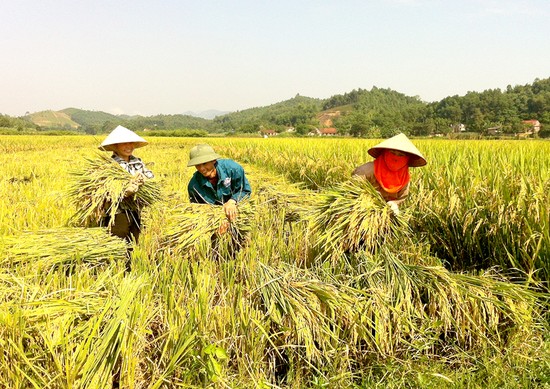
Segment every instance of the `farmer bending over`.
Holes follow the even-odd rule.
[[[204,204],[215,204],[222,205],[227,219],[220,227],[219,232],[222,234],[226,232],[229,226],[229,221],[234,221],[238,215],[237,207],[237,203],[244,199],[249,197],[251,193],[251,188],[245,174],[243,167],[234,161],[229,159],[223,159],[214,151],[212,147],[206,144],[200,144],[193,147],[190,151],[190,158],[187,167],[195,166],[196,170],[188,185],[188,191],[190,202]]]
[[[352,174],[366,179],[375,187],[390,206],[395,215],[399,214],[399,204],[405,200],[409,193],[409,184],[410,180],[409,167],[420,167],[427,164],[426,160],[410,140],[402,133],[401,133],[378,144],[367,151],[375,160],[362,165],[356,168]]]

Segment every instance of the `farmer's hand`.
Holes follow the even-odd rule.
[[[230,224],[230,222],[226,219],[224,219],[221,223],[218,229],[218,234],[221,235],[225,234],[229,228]]]
[[[124,197],[129,197],[134,195],[138,190],[140,186],[140,184],[134,182],[130,182],[130,184],[125,188],[124,193]]]
[[[226,216],[229,221],[234,221],[236,218],[238,214],[236,201],[232,199],[229,199],[223,206],[224,211]]]
[[[400,214],[400,210],[399,209],[398,204],[393,201],[388,201],[388,203],[387,203],[390,207],[394,215],[397,216]]]
[[[133,176],[132,181],[132,182],[138,184],[138,185],[142,185],[145,181],[146,178],[144,174],[140,172],[138,172]]]
[[[124,195],[124,197],[128,197],[134,195],[139,189],[141,185],[145,182],[145,178],[146,178],[143,173],[139,172],[138,172],[131,178],[130,182],[125,190]]]

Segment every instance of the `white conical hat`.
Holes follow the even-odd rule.
[[[131,142],[135,144],[135,148],[138,148],[146,146],[149,143],[132,131],[122,126],[118,125],[105,139],[98,148],[102,150],[110,151],[114,151],[113,145],[121,143],[127,143]]]
[[[397,150],[409,154],[410,157],[409,166],[414,167],[418,167],[423,166],[427,164],[426,160],[420,152],[408,138],[405,134],[401,133],[388,139],[369,149],[368,152],[372,157],[377,158],[382,152],[385,149]]]

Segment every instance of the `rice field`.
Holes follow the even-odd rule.
[[[548,322],[548,282],[550,275],[550,141],[481,141],[413,140],[429,162],[426,167],[411,170],[411,194],[396,218],[366,183],[350,179],[353,168],[371,159],[366,150],[378,140],[330,139],[148,138],[149,146],[134,151],[157,176],[143,215],[144,228],[139,243],[132,249],[131,271],[126,270],[127,245],[98,226],[82,227],[98,205],[75,201],[77,177],[91,185],[97,177],[83,172],[98,161],[97,146],[102,140],[88,136],[0,136],[0,305],[0,387],[13,388],[437,388],[542,388],[550,386],[550,356]],[[186,167],[190,147],[206,141],[221,155],[243,164],[253,191],[229,233],[212,240],[223,217],[220,207],[188,204],[187,184],[195,169]]]

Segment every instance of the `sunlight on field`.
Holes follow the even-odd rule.
[[[2,272],[0,276],[0,346],[5,356],[0,368],[0,387],[109,388],[115,383],[125,388],[198,387],[283,387],[288,388],[319,387],[545,387],[550,375],[547,316],[550,245],[550,141],[483,141],[413,140],[429,162],[426,167],[411,169],[411,194],[403,208],[404,218],[395,224],[383,202],[365,208],[367,192],[349,181],[353,168],[372,159],[366,152],[377,140],[329,139],[149,138],[149,146],[134,151],[155,173],[163,199],[145,212],[143,237],[133,251],[131,272],[125,272],[125,246],[98,229],[83,230],[68,224],[77,209],[66,192],[77,171],[98,154],[99,139],[88,136],[0,136],[0,223]],[[239,227],[246,227],[246,245],[234,254],[229,248],[230,239],[221,239],[221,256],[214,260],[211,244],[215,207],[193,215],[186,189],[194,169],[187,167],[189,148],[208,141],[222,155],[244,165],[254,196],[243,207]],[[370,228],[377,221],[384,233]]]

